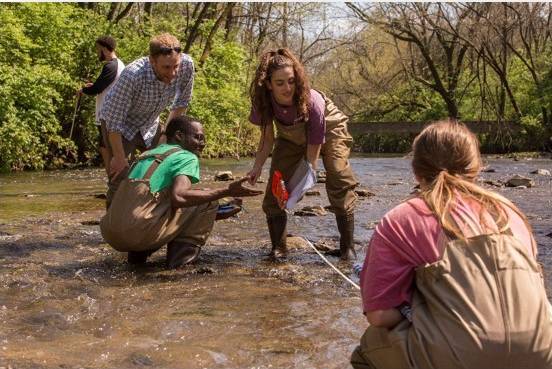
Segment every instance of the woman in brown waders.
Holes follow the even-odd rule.
[[[351,363],[355,369],[378,368],[417,368],[430,369],[467,368],[552,368],[552,315],[544,287],[542,271],[536,260],[537,249],[528,221],[515,205],[500,195],[478,186],[476,180],[481,164],[477,138],[462,123],[442,121],[427,126],[414,141],[412,168],[421,188],[418,195],[402,203],[387,213],[377,227],[371,241],[361,275],[361,288],[364,312],[370,325],[352,356]]]
[[[282,174],[284,181],[288,181],[301,160],[306,159],[315,170],[317,166],[317,159],[321,155],[326,173],[326,189],[331,207],[336,216],[337,225],[340,235],[340,247],[334,255],[346,260],[356,257],[353,245],[354,221],[354,209],[357,198],[354,189],[358,184],[348,160],[352,139],[347,129],[348,118],[324,94],[310,88],[302,65],[288,49],[277,49],[263,54],[250,90],[252,104],[250,121],[261,127],[261,137],[253,168],[248,174],[252,185],[257,182],[266,159],[272,152],[272,157],[269,180],[263,203],[263,210],[266,215],[272,246],[271,256],[278,258],[287,256],[286,227],[287,221],[286,212],[279,207],[278,202],[271,192],[273,172],[278,169]]]

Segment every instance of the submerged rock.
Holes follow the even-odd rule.
[[[326,172],[322,170],[318,170],[317,172],[316,170],[317,183],[325,183],[326,181]]]
[[[531,172],[529,173],[534,174],[545,176],[550,176],[551,174],[552,173],[548,170],[544,169],[538,169]]]
[[[214,177],[215,182],[216,181],[230,181],[234,180],[234,177],[231,171],[217,171]]]
[[[335,245],[336,243],[335,241],[323,239],[324,240],[320,240],[315,243],[314,244],[315,248],[320,251],[325,253],[336,249]]]
[[[359,197],[370,197],[375,196],[375,194],[365,189],[356,189],[355,192]]]
[[[306,196],[319,196],[321,195],[320,191],[316,190],[310,190],[305,193]]]
[[[501,181],[499,180],[483,180],[484,185],[485,184],[494,186],[499,187],[503,187],[504,185],[505,184]]]
[[[493,168],[488,167],[484,168],[480,171],[482,172],[489,173],[494,173],[497,171]]]
[[[288,249],[292,250],[299,249],[311,249],[308,245],[306,240],[302,237],[295,236],[291,235],[287,235],[286,242]]]
[[[197,269],[195,272],[197,274],[212,274],[216,273],[216,270],[214,268],[207,266],[202,266],[198,268]]]
[[[534,185],[534,181],[530,178],[525,177],[518,175],[516,175],[510,179],[506,182],[506,186],[511,187],[520,187],[518,186],[533,187]]]
[[[299,210],[294,212],[295,217],[296,216],[322,216],[327,215],[327,211],[321,206],[307,206]]]
[[[88,220],[86,221],[82,221],[81,224],[83,225],[87,225],[92,226],[101,224],[99,220]]]
[[[379,223],[379,221],[374,221],[370,222],[367,222],[365,226],[363,226],[367,229],[371,230],[376,228],[376,227]]]
[[[149,356],[139,353],[133,353],[130,357],[130,361],[134,364],[140,366],[151,366],[154,364],[152,360]]]

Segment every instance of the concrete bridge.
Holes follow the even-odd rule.
[[[384,133],[418,133],[431,122],[357,122],[348,124],[350,133],[355,136],[373,133],[377,134]],[[515,133],[520,131],[521,127],[517,124],[510,122],[484,121],[463,121],[471,131],[478,134],[481,133],[495,133],[504,132]]]

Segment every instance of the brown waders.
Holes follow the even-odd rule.
[[[128,261],[132,264],[140,264],[145,262],[148,256],[167,243],[167,267],[174,268],[195,261],[199,255],[200,249],[205,243],[213,227],[219,202],[214,201],[194,207],[180,208],[173,208],[170,196],[170,187],[156,193],[150,193],[149,179],[162,160],[169,155],[181,149],[170,149],[162,155],[153,155],[157,158],[148,169],[143,179],[132,179],[124,178],[113,198],[113,202],[100,222],[100,228],[105,241],[118,251],[129,252]],[[147,153],[140,156],[138,161],[148,157]]]
[[[351,358],[351,363],[355,369],[378,368],[463,369],[484,368],[511,369],[552,367],[552,314],[545,290],[541,268],[527,249],[508,231],[502,234],[480,235],[464,240],[455,240],[447,242],[442,259],[434,263],[418,267],[416,271],[416,288],[412,305],[412,324],[405,320],[391,330],[369,326]]]
[[[130,142],[121,133],[121,137],[124,153],[130,163],[132,163],[135,159],[137,152],[143,152],[149,149],[157,146],[162,130],[158,127],[155,137],[154,137],[150,148],[147,147],[139,131]],[[114,178],[108,175],[108,189],[106,195],[106,210],[110,207],[113,198],[122,180],[128,176],[129,168],[125,168],[118,176]],[[108,151],[110,157],[113,158],[113,151],[109,139],[107,128],[105,122],[101,121],[101,128],[104,140],[104,144]]]
[[[321,148],[320,154],[326,171],[326,190],[332,210],[335,214],[340,236],[340,249],[336,256],[340,257],[345,260],[355,257],[353,236],[354,232],[354,210],[357,199],[354,189],[358,184],[348,160],[353,140],[347,129],[348,117],[341,112],[325,95],[321,93],[326,102],[325,115],[326,126],[325,141]],[[286,238],[286,212],[279,208],[277,201],[271,191],[273,172],[278,169],[282,174],[284,181],[289,181],[300,161],[306,156],[307,144],[307,123],[299,122],[291,126],[286,126],[275,120],[276,130],[275,146],[272,155],[269,179],[263,202],[263,210],[266,215],[272,246],[271,256],[281,257],[287,255]]]

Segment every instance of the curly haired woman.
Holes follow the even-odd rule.
[[[286,238],[286,229],[287,219],[286,212],[279,207],[278,202],[270,190],[272,186],[271,180],[275,170],[280,170],[285,182],[290,178],[301,160],[306,159],[315,170],[317,166],[317,160],[321,155],[326,173],[326,189],[332,210],[335,214],[340,237],[340,247],[335,254],[345,261],[356,257],[353,240],[354,226],[354,211],[357,198],[354,189],[358,184],[348,160],[352,143],[352,139],[347,129],[348,117],[344,114],[321,92],[311,89],[302,65],[290,51],[286,48],[265,52],[262,56],[250,89],[251,107],[250,121],[261,128],[261,138],[253,167],[249,174],[251,184],[256,183],[266,159],[272,152],[272,157],[269,180],[263,203],[263,210],[266,215],[272,246],[271,255],[276,258],[285,257],[287,253]]]

